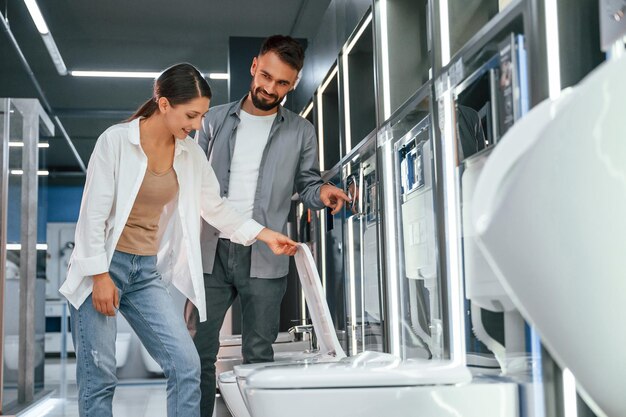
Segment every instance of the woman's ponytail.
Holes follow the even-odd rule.
[[[156,112],[158,106],[157,102],[154,98],[150,98],[138,109],[136,111],[131,117],[125,121],[128,122],[141,117],[145,117],[145,118],[149,117]]]
[[[148,118],[158,111],[158,105],[157,100],[162,97],[166,97],[172,106],[188,102],[198,97],[205,97],[211,99],[212,93],[209,85],[204,77],[193,65],[186,63],[181,63],[168,68],[160,74],[158,78],[154,82],[152,98],[146,101],[126,122],[142,117]]]

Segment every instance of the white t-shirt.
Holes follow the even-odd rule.
[[[230,168],[230,176],[227,199],[232,206],[247,219],[252,219],[254,200],[262,155],[268,140],[270,131],[277,113],[266,116],[257,116],[249,114],[242,109],[240,113],[240,122],[237,128],[235,146]],[[221,239],[229,237],[220,233]]]

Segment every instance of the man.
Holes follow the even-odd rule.
[[[340,189],[324,183],[320,177],[315,130],[309,122],[281,106],[282,100],[295,86],[304,61],[304,52],[300,44],[290,37],[277,35],[266,38],[250,69],[252,79],[249,92],[242,100],[213,108],[208,113],[198,134],[199,144],[205,149],[217,176],[223,195],[243,214],[274,230],[285,232],[294,188],[308,207],[318,209],[329,206],[336,214],[349,199]],[[242,312],[242,350],[244,363],[273,362],[272,344],[278,335],[281,300],[286,290],[289,261],[287,256],[276,256],[263,245],[256,244],[246,247],[230,242],[213,227],[205,223],[202,232],[202,253],[207,305],[207,322],[195,323],[195,344],[201,359],[202,369],[201,387],[202,391],[201,416],[212,416],[215,396],[215,361],[219,346],[219,332],[226,312],[236,297],[240,297]]]

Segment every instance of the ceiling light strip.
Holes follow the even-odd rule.
[[[10,174],[15,175],[23,175],[23,170],[19,169],[12,169],[14,170],[10,170]],[[37,175],[42,176],[47,176],[49,175],[49,171],[47,170],[38,170],[37,173]]]
[[[9,147],[24,147],[24,143],[22,142],[11,141],[10,143],[9,141]],[[49,148],[49,143],[45,142],[40,142],[37,144],[38,148]]]
[[[90,70],[73,70],[69,72],[71,76],[78,77],[90,77],[113,78],[141,78],[156,79],[162,72],[148,71],[112,71]],[[205,73],[204,76],[214,80],[229,80],[229,73]]]
[[[40,9],[39,8],[37,2],[34,0],[23,0],[40,34],[44,35],[49,33],[49,30]]]
[[[549,96],[552,100],[559,96],[561,89],[560,64],[559,34],[558,21],[557,0],[547,0],[545,4],[546,37],[548,78],[549,88]]]
[[[159,76],[160,72],[146,72],[116,71],[78,71],[74,70],[69,72],[71,76],[78,77],[95,77],[118,78],[151,78],[153,79]]]
[[[381,0],[380,4],[381,24],[381,52],[382,66],[381,73],[382,71],[383,109],[383,117],[385,121],[391,116],[390,67],[389,54],[389,50],[387,12],[387,0]]]
[[[21,250],[21,244],[17,243],[7,243],[6,246],[6,250]],[[47,250],[48,246],[46,243],[37,243],[36,245],[36,249],[39,250]]]
[[[210,79],[217,80],[229,80],[229,73],[209,73],[208,76]]]
[[[49,32],[46,34],[42,34],[42,38],[50,56],[52,60],[59,75],[63,76],[67,75],[67,68],[52,36]]]

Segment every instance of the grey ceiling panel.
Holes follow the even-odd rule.
[[[189,0],[185,1],[145,0],[109,0],[105,1],[61,0],[52,1],[38,0],[40,7],[68,70],[101,70],[158,71],[177,62],[190,62],[205,72],[226,72],[228,68],[228,41],[231,36],[263,37],[276,33],[286,34],[293,28],[292,36],[310,39],[317,33],[321,19],[331,0]],[[106,79],[59,76],[22,0],[0,0],[0,10],[8,19],[11,30],[51,105],[68,132],[82,158],[87,161],[97,138],[106,127],[119,121],[121,116],[137,107],[150,96],[152,81],[144,79]],[[0,97],[36,97],[36,91],[10,45],[7,35],[0,32]],[[78,167],[63,139],[57,133],[45,155],[46,167],[52,171],[79,171]],[[212,105],[228,102],[228,81],[210,80],[214,95]]]

